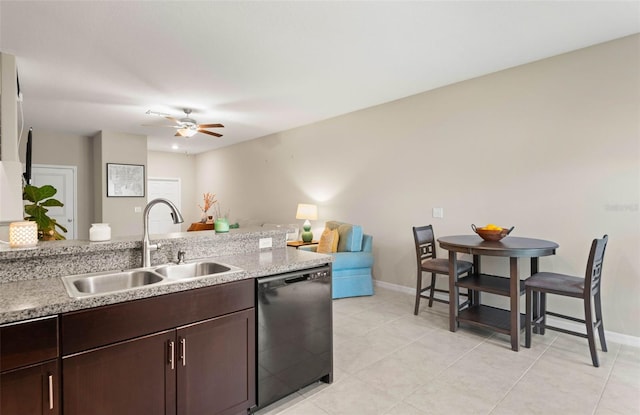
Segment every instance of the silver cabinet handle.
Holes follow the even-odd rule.
[[[186,366],[186,340],[185,338],[181,338],[180,340],[181,348],[181,355],[182,365],[185,366]]]
[[[169,341],[169,363],[172,371],[175,367],[174,360],[175,350],[175,346],[174,341]]]
[[[48,378],[48,385],[49,405],[49,409],[53,411],[54,405],[54,400],[53,381],[53,375],[49,373]]]

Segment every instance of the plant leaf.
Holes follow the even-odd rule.
[[[26,185],[23,190],[23,200],[31,201],[32,202],[36,202],[37,192],[37,188],[34,186],[30,185]]]
[[[41,204],[41,206],[47,206],[51,207],[52,206],[56,206],[63,207],[64,205],[63,203],[56,199],[51,198],[51,199],[44,200]]]
[[[57,191],[53,186],[49,185],[45,185],[41,187],[37,187],[32,185],[26,185],[23,191],[23,199],[33,202],[39,202],[55,195]]]
[[[26,213],[35,218],[39,217],[46,214],[49,210],[41,206],[34,204],[30,204],[32,205],[25,205],[24,209]]]
[[[37,201],[41,201],[51,197],[55,195],[57,191],[53,186],[49,185],[45,185],[37,189],[37,197],[38,197]]]
[[[55,221],[55,226],[56,226],[66,233],[67,232],[68,232],[67,228],[63,226],[56,222]]]

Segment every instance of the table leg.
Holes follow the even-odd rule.
[[[520,284],[518,272],[518,257],[510,257],[510,331],[512,351],[519,351],[520,328]]]
[[[478,255],[473,255],[473,261],[474,271],[477,276],[481,273],[481,265],[480,256]],[[479,290],[475,290],[474,292],[473,290],[473,295],[471,304],[474,305],[480,305],[481,301],[481,293]]]
[[[533,299],[533,307],[532,314],[534,322],[539,317],[540,313],[540,295],[538,291],[533,291],[532,295]],[[538,257],[531,257],[531,275],[537,274],[538,270],[538,263],[539,265]],[[534,324],[533,329],[534,334],[539,332],[538,328]]]
[[[457,254],[453,251],[449,251],[449,319],[450,331],[455,332],[457,328],[458,306],[459,299],[457,281]]]

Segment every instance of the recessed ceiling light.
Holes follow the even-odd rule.
[[[173,144],[171,148],[174,150],[175,150],[179,149],[179,145],[177,144]]]

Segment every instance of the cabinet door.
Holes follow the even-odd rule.
[[[68,415],[157,415],[166,414],[175,415],[175,371],[171,367],[171,345],[175,338],[175,331],[171,330],[66,357],[62,359],[63,391],[63,414]]]
[[[0,409],[1,415],[36,415],[40,414],[55,415],[59,414],[59,387],[58,362],[55,360],[38,365],[3,373],[0,376],[0,387],[2,391]]]
[[[224,415],[241,413],[255,404],[255,309],[249,309],[181,328],[177,330],[178,348],[178,373],[177,405],[179,415]]]

